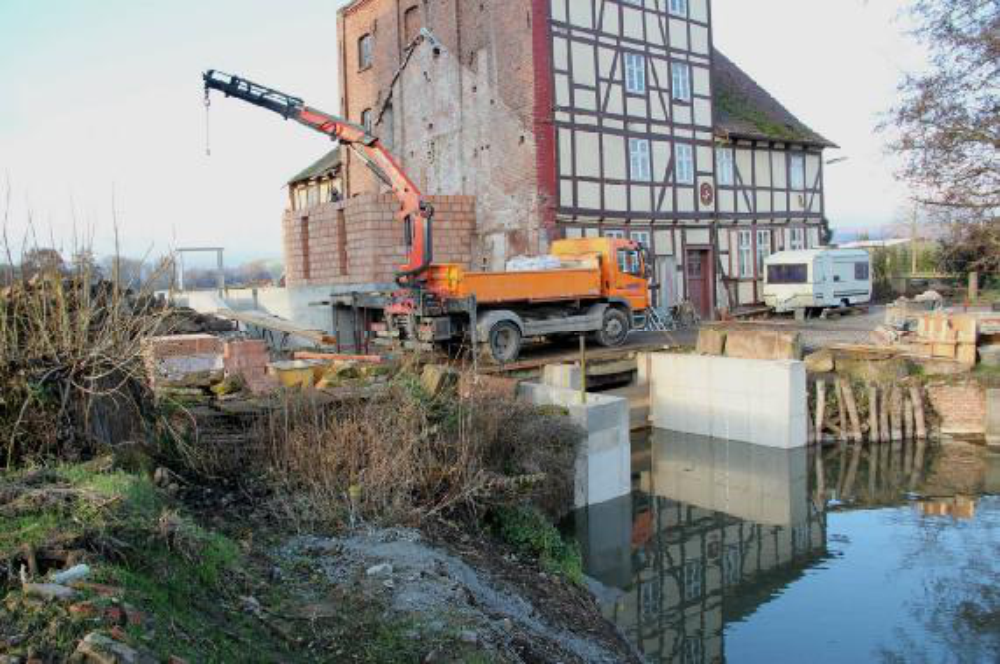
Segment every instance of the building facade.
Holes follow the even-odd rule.
[[[475,197],[476,227],[469,253],[473,267],[500,270],[513,255],[545,253],[550,242],[561,237],[624,236],[639,240],[649,249],[660,307],[690,301],[703,316],[760,302],[763,258],[777,250],[820,245],[824,221],[823,150],[834,145],[807,127],[713,46],[711,0],[515,0],[468,3],[461,0],[356,0],[339,12],[342,115],[371,128],[388,144],[425,194]],[[377,183],[349,150],[342,157],[345,197],[377,191]]]

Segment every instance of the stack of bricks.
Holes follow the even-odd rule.
[[[222,346],[220,338],[207,334],[177,335],[152,337],[144,342],[143,355],[149,381],[153,389],[184,380],[185,376],[196,373],[222,371]]]
[[[286,270],[287,286],[393,283],[396,270],[407,260],[403,225],[396,217],[398,202],[393,195],[364,195],[345,201],[317,206],[305,214],[301,211],[287,211],[283,223]],[[428,201],[435,209],[433,228],[434,262],[439,263],[456,263],[468,267],[472,258],[472,248],[476,225],[475,198],[463,196],[429,197]]]
[[[225,343],[223,358],[226,376],[240,378],[251,392],[257,394],[270,391],[277,387],[277,381],[267,373],[270,356],[266,343],[260,340],[232,340]]]

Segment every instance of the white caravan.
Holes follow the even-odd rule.
[[[869,252],[861,249],[820,248],[816,249],[778,252],[768,257],[765,262],[764,302],[778,312],[786,312],[803,309],[840,307],[868,303],[872,296],[871,264]]]

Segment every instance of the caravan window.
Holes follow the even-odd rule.
[[[865,262],[861,263],[855,263],[854,269],[855,273],[855,280],[862,281],[868,281],[870,278],[870,267],[868,263]]]
[[[808,268],[807,264],[781,264],[768,266],[767,277],[768,284],[804,284],[808,282]]]

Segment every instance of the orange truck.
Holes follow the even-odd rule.
[[[517,359],[524,339],[589,333],[601,346],[623,345],[631,330],[643,326],[650,306],[648,260],[641,245],[626,239],[570,239],[553,242],[549,258],[559,267],[535,271],[471,272],[458,265],[433,263],[432,229],[434,209],[384,145],[364,127],[307,106],[300,98],[213,69],[203,74],[206,99],[212,90],[279,114],[352,149],[399,201],[397,216],[402,225],[407,247],[407,262],[396,273],[399,291],[356,299],[356,307],[375,311],[379,319],[369,329],[382,337],[412,347],[452,346],[468,343],[475,348],[484,342],[495,360],[504,364]]]
[[[408,334],[389,335],[414,338],[426,344],[448,343],[457,339],[486,344],[495,361],[506,363],[517,359],[524,339],[535,337],[555,337],[589,332],[596,343],[611,347],[623,344],[632,329],[644,326],[644,316],[650,305],[646,257],[642,248],[631,240],[606,238],[560,240],[553,243],[549,254],[561,264],[559,268],[539,270],[498,272],[471,272],[458,265],[433,264],[426,274],[425,288],[430,297],[429,306],[421,310],[388,307],[387,331],[407,330]]]

